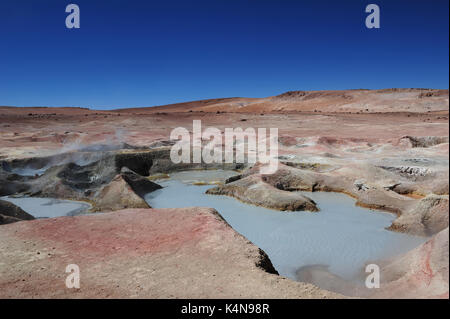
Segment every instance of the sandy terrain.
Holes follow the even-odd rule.
[[[298,298],[335,298],[339,296],[319,289],[312,285],[291,281],[275,275],[273,267],[265,254],[226,224],[214,210],[203,208],[188,208],[182,209],[148,210],[138,209],[86,216],[68,217],[15,223],[8,227],[3,226],[0,235],[0,298],[51,298],[77,298],[81,297],[98,298]],[[65,284],[65,266],[76,263],[80,268],[80,289],[66,289]]]
[[[357,204],[393,212],[398,216],[389,229],[434,238],[448,227],[449,162],[448,90],[404,89],[377,90],[360,90],[304,92],[290,92],[269,98],[236,98],[199,101],[152,108],[100,111],[77,108],[22,108],[0,107],[0,195],[23,194],[83,200],[92,203],[96,211],[105,211],[147,207],[139,194],[156,189],[145,176],[169,173],[174,170],[206,167],[201,165],[174,166],[168,157],[169,136],[172,129],[180,126],[192,131],[192,120],[201,120],[203,128],[211,126],[221,129],[239,127],[274,127],[279,129],[279,170],[273,175],[260,175],[257,167],[226,167],[240,170],[240,177],[216,188],[215,193],[230,195],[248,203],[284,210],[315,210],[314,206],[306,200],[293,195],[292,190],[334,191],[345,193],[357,199]],[[1,226],[1,290],[4,297],[87,297],[274,297],[274,292],[281,297],[334,297],[334,294],[268,274],[254,266],[256,255],[241,252],[256,250],[208,210],[189,210],[188,219],[197,220],[198,215],[214,221],[201,226],[192,224],[190,220],[183,226],[174,221],[184,210],[171,210],[174,219],[168,220],[156,210],[140,210],[83,217],[18,222]],[[411,290],[411,277],[421,269],[428,255],[424,253],[433,244],[426,244],[408,257],[389,262],[393,265],[406,264],[405,260],[418,260],[402,273],[395,266],[386,266],[386,277],[396,282],[394,296],[381,292],[373,297],[448,297],[448,276],[435,276],[432,285],[428,277],[414,277],[416,290]],[[34,256],[34,245],[44,252],[54,246],[60,263],[67,262],[63,257],[70,248],[93,256],[82,264],[89,270],[89,287],[74,293],[52,285],[53,292],[47,292],[37,284],[55,276],[64,277],[47,258],[42,260]],[[184,244],[177,242],[164,254],[144,253],[146,245],[135,244],[151,240],[139,229],[155,221],[168,227],[201,227],[203,235]],[[97,230],[91,243],[82,248],[56,235],[46,239],[44,228],[53,226],[73,228],[74,237],[85,224]],[[90,245],[103,245],[105,231],[134,239],[125,243],[144,251],[136,256],[128,248],[124,259],[107,251],[89,250]],[[190,271],[203,268],[205,274],[216,276],[202,286],[189,285]],[[233,239],[224,247],[207,227],[217,227]],[[137,281],[126,282],[129,271],[122,267],[138,267],[136,278],[149,276],[139,289]],[[439,269],[439,275],[448,268],[448,254],[442,258],[434,258],[432,269]],[[108,276],[97,276],[101,270],[94,265],[98,259],[111,274],[120,287],[115,287]],[[248,282],[248,294],[233,279],[238,273]],[[448,247],[448,237],[438,236],[433,247]],[[179,251],[183,270],[170,268]],[[195,245],[202,245],[205,255],[193,257],[192,252]],[[171,287],[165,275],[180,282],[178,289]],[[162,269],[154,275],[146,273],[157,263]],[[231,263],[225,272],[221,264],[224,260]],[[127,229],[116,229],[123,222],[131,226]],[[26,177],[14,175],[24,171],[32,172]],[[231,260],[225,256],[232,251],[234,256]],[[138,216],[143,225],[136,225]],[[155,236],[162,230],[153,229]],[[122,243],[113,240],[110,245]],[[210,261],[207,256],[216,253]],[[44,268],[38,277],[40,267]]]

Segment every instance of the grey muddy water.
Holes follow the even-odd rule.
[[[7,196],[3,197],[0,197],[3,200],[8,201],[21,208],[26,212],[36,218],[47,218],[78,215],[87,212],[91,208],[90,204],[83,202],[48,198],[26,197],[12,197]]]
[[[230,197],[204,194],[211,185],[195,185],[193,184],[213,183],[235,174],[234,172],[218,171],[191,171],[172,174],[170,179],[157,181],[164,188],[145,195],[145,199],[154,208],[171,208],[195,206],[214,207],[234,229],[266,252],[280,275],[296,280],[298,269],[317,265],[327,267],[328,271],[346,280],[355,280],[364,268],[366,263],[402,254],[426,241],[426,238],[389,231],[385,229],[395,219],[395,215],[356,206],[353,198],[340,193],[308,192],[302,193],[315,201],[321,212],[282,212],[246,204]]]

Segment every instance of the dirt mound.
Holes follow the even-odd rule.
[[[26,220],[32,220],[35,218],[34,217],[23,210],[19,207],[7,201],[1,200],[0,201],[0,225],[3,224],[7,224],[19,221]]]
[[[129,184],[125,180],[122,175],[117,175],[111,182],[98,191],[95,197],[95,204],[94,211],[112,211],[119,210],[127,208],[149,208],[149,205],[139,196],[134,192]]]
[[[411,147],[414,148],[420,147],[423,148],[431,147],[437,145],[445,143],[449,143],[449,137],[447,136],[437,137],[439,136],[428,136],[420,137],[406,136],[401,138],[399,142],[401,143],[405,141],[410,144]]]
[[[410,210],[405,212],[398,218],[394,221],[390,228],[394,230],[406,230],[410,233],[423,236],[429,236],[449,227],[449,199],[448,195],[430,195],[420,201],[417,206]]]
[[[121,171],[121,176],[128,184],[138,196],[143,197],[147,194],[163,187],[153,182],[148,179],[137,174],[125,167],[123,167]]]
[[[396,258],[381,269],[381,282],[379,291],[372,297],[379,298],[443,298],[447,299],[449,296],[449,229],[447,228],[434,236],[424,244],[402,256]]]
[[[266,182],[259,176],[255,175],[237,179],[224,185],[221,185],[207,190],[206,194],[223,195],[232,196],[244,202],[259,206],[285,211],[307,211],[316,212],[318,209],[314,201],[309,198],[298,193],[292,193],[274,187]]]

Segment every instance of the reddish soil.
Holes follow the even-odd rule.
[[[0,298],[80,298],[243,298],[315,298],[338,297],[338,295],[321,290],[311,285],[287,280],[268,272],[267,258],[259,249],[229,227],[214,210],[203,208],[187,208],[183,209],[137,209],[85,216],[38,220],[0,226]],[[80,269],[80,289],[70,289],[65,286],[67,264],[77,264]]]

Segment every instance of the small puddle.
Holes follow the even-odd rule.
[[[49,198],[23,197],[10,197],[6,196],[0,198],[3,200],[8,201],[21,208],[26,212],[36,218],[48,218],[64,216],[72,216],[81,214],[87,212],[91,207],[89,203],[68,200],[64,200]]]
[[[388,231],[384,229],[395,219],[395,215],[356,206],[353,198],[339,193],[301,192],[315,201],[320,209],[319,213],[303,212],[282,212],[246,204],[227,196],[208,195],[204,193],[212,185],[192,186],[192,182],[203,178],[207,182],[221,178],[222,180],[237,173],[220,171],[204,171],[201,178],[196,171],[172,174],[170,179],[156,181],[165,188],[147,194],[145,199],[153,208],[171,208],[195,206],[214,207],[234,229],[266,252],[280,275],[296,280],[298,279],[298,271],[308,266],[323,265],[329,272],[346,280],[356,280],[366,263],[398,255],[406,252],[425,242],[426,238]]]

